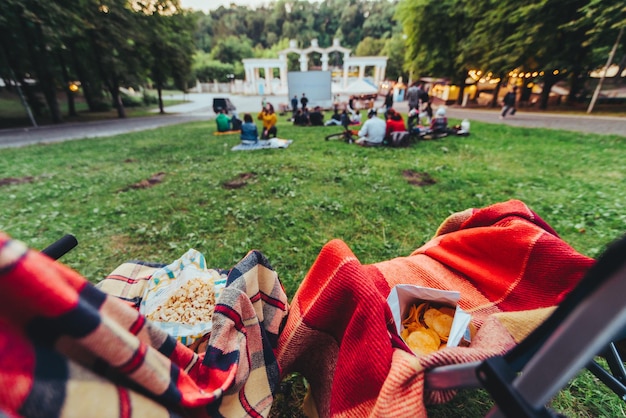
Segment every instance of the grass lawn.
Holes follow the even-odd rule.
[[[4,91],[0,91],[0,129],[4,129],[22,127],[31,127],[32,123],[25,109],[16,93]],[[89,112],[83,96],[77,95],[75,102],[76,116],[69,116],[67,100],[64,94],[59,94],[59,105],[64,122],[86,122],[100,120],[118,119],[117,112],[114,108],[107,111],[93,112]],[[157,105],[124,107],[128,117],[136,117],[158,115],[151,111],[159,106]],[[35,115],[34,119],[38,126],[53,124],[46,107],[43,105],[44,109],[41,116]],[[174,91],[164,91],[162,95],[164,106],[169,106],[180,103],[183,101],[173,99],[173,94],[179,93]],[[150,93],[152,96],[157,97],[156,91]]]
[[[604,136],[472,122],[472,136],[421,142],[405,149],[364,148],[322,138],[340,127],[308,128],[294,127],[281,118],[278,137],[295,139],[288,149],[233,152],[229,149],[240,141],[236,135],[213,136],[214,121],[174,126],[112,137],[0,150],[1,192],[0,229],[40,250],[67,232],[78,237],[80,245],[62,260],[95,283],[127,259],[166,262],[175,260],[191,247],[203,252],[210,266],[229,269],[251,249],[259,249],[269,258],[291,298],[324,244],[335,237],[344,240],[363,264],[407,255],[431,238],[439,225],[449,214],[472,207],[481,207],[514,198],[524,201],[556,230],[566,242],[582,253],[595,258],[609,242],[626,231],[626,138],[615,136]],[[623,416],[624,403],[585,372],[558,396],[553,406],[567,415],[580,417]],[[467,391],[448,404],[428,409],[432,417],[481,417],[489,408],[488,396],[479,391]],[[277,402],[274,416],[294,416],[293,404],[302,396],[300,377],[293,376],[294,396]],[[432,180],[431,184],[415,185],[406,180],[409,172]],[[146,187],[146,180],[162,172],[162,181]]]

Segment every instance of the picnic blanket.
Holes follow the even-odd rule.
[[[425,392],[424,373],[435,366],[479,360],[508,351],[549,313],[549,309],[558,303],[576,284],[595,261],[578,253],[560,238],[551,227],[521,201],[511,200],[480,209],[469,209],[452,215],[443,222],[431,240],[407,256],[367,265],[361,262],[343,241],[335,239],[324,246],[292,300],[288,319],[279,339],[278,360],[284,374],[300,371],[310,384],[310,404],[304,406],[322,417],[368,416],[373,417],[426,417],[426,404],[447,402],[455,395],[453,391]],[[394,285],[405,283],[447,290],[458,290],[461,294],[459,306],[471,314],[478,331],[469,347],[446,348],[424,357],[415,357],[398,336],[386,298]],[[516,329],[528,320],[528,329]]]
[[[227,131],[217,131],[213,132],[213,135],[220,136],[218,135],[223,135],[240,134],[241,132],[241,130],[231,130]]]
[[[198,353],[179,342],[147,321],[136,309],[150,274],[163,265],[135,262],[122,264],[97,289],[76,272],[38,252],[30,250],[22,243],[0,233],[0,388],[0,416],[154,417],[267,416],[279,381],[279,370],[274,353],[280,325],[287,313],[287,300],[276,273],[261,253],[253,250],[228,272],[227,284],[218,299],[213,318],[213,329],[205,344],[207,348]]]
[[[282,148],[286,148],[294,141],[291,139],[286,139],[272,138],[268,140],[260,140],[255,143],[251,144],[247,144],[241,143],[233,147],[230,151],[243,151],[252,150],[267,149]]]

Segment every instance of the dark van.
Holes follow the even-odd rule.
[[[225,109],[227,114],[228,113],[232,113],[231,112],[236,110],[236,108],[232,103],[229,98],[214,98],[213,101],[213,111],[217,114],[220,110]]]

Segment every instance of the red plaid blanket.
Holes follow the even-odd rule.
[[[506,352],[517,343],[496,318],[503,313],[516,313],[525,318],[524,311],[556,305],[577,283],[594,261],[578,253],[567,244],[536,214],[520,201],[509,201],[481,209],[470,209],[453,215],[444,221],[433,239],[410,255],[369,265],[362,265],[345,243],[336,239],[324,246],[293,299],[288,320],[279,340],[278,359],[284,373],[299,371],[307,378],[315,406],[320,416],[346,416],[407,417],[426,416],[426,404],[448,401],[454,393],[425,393],[424,374],[427,369],[440,365],[477,360]],[[460,306],[471,314],[479,330],[470,347],[448,348],[418,359],[410,353],[397,335],[386,299],[392,287],[401,282],[461,292]]]
[[[218,299],[213,319],[213,328],[205,351],[198,354],[155,327],[126,302],[93,286],[76,272],[0,233],[0,410],[0,415],[15,416],[145,417],[268,416],[280,374],[274,353],[280,326],[287,313],[287,299],[276,274],[262,254],[252,251],[229,272],[227,285]],[[137,303],[138,290],[155,268],[140,264],[124,265],[100,286],[113,294]]]

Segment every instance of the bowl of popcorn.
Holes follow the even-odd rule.
[[[149,280],[143,295],[139,311],[155,326],[165,331],[187,346],[211,332],[214,309],[221,290],[226,286],[226,274],[215,269],[206,269],[206,263],[202,254],[192,249],[173,263],[156,271]]]

